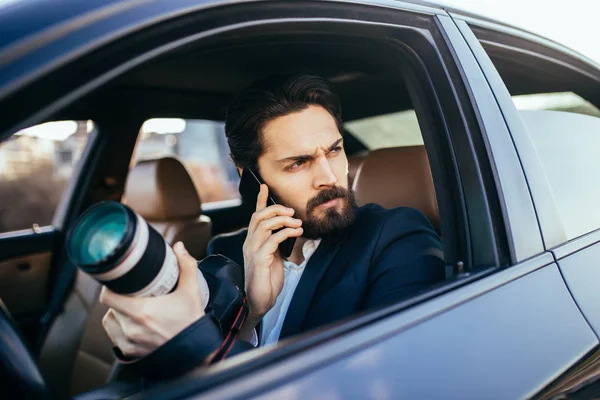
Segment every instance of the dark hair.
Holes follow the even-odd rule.
[[[227,109],[225,131],[230,149],[230,155],[236,166],[243,168],[249,167],[257,169],[257,160],[264,150],[261,132],[265,125],[273,119],[304,110],[311,105],[318,105],[327,110],[336,121],[339,130],[341,126],[341,107],[339,98],[335,92],[332,83],[321,77],[309,75],[274,75],[262,79],[255,82],[243,90]]]

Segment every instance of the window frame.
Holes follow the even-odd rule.
[[[208,390],[219,389],[222,385],[235,379],[250,379],[275,361],[284,359],[284,363],[294,363],[300,353],[304,353],[337,337],[355,330],[363,343],[368,343],[384,336],[385,332],[375,332],[370,328],[369,338],[365,337],[363,328],[377,321],[382,322],[394,315],[402,317],[402,311],[420,304],[428,305],[433,298],[443,295],[460,288],[467,291],[472,296],[480,290],[485,291],[490,290],[490,285],[499,284],[488,280],[480,282],[483,286],[469,289],[469,284],[479,281],[497,271],[499,266],[499,256],[486,267],[473,271],[424,294],[381,310],[357,316],[338,326],[331,326],[316,332],[312,332],[292,338],[270,350],[256,350],[242,362],[226,361],[222,364],[223,368],[213,375],[207,376],[200,375],[184,384],[170,385],[155,391],[142,394],[149,398],[163,394],[178,397],[202,393]],[[425,125],[422,131],[426,146],[435,147],[433,141],[436,122],[427,114],[431,108],[450,101],[448,98],[443,99],[429,98],[422,92],[426,89],[420,85],[410,85],[411,97],[417,95],[419,100],[418,113],[419,123]],[[518,271],[513,271],[508,279],[515,279],[522,274],[526,274],[549,262],[548,256],[533,260]],[[335,346],[322,353],[320,358],[333,359],[349,351],[349,349]],[[280,369],[277,378],[270,377],[268,383],[262,380],[254,382],[255,386],[272,385],[274,379],[285,382],[286,370]],[[303,357],[302,365],[294,364],[294,371],[302,370],[314,365],[315,358]],[[425,319],[432,318],[440,312],[440,308],[432,307],[429,314],[420,316]],[[409,78],[417,78],[413,70],[404,70],[406,82],[415,82]],[[462,149],[470,154],[464,154],[459,158],[466,158],[474,153],[469,139],[465,138],[469,149]],[[374,26],[381,25],[377,22],[353,21],[354,24],[368,24]],[[439,73],[440,79],[447,79],[445,66]],[[463,98],[463,103],[457,103],[467,107],[471,99]],[[452,41],[443,37],[443,32],[439,32],[438,40]],[[402,320],[406,328],[415,321]],[[434,14],[438,19],[445,14],[437,10]],[[365,346],[355,343],[354,351]],[[403,328],[398,326],[388,327],[395,331]],[[482,184],[482,179],[480,175],[475,184]],[[456,121],[445,121],[450,125],[458,123]],[[431,77],[424,79],[431,86]],[[452,130],[453,135],[459,135],[458,130]],[[428,153],[437,151],[428,147]],[[452,62],[452,58],[447,58],[446,62]],[[452,306],[447,304],[444,308]]]

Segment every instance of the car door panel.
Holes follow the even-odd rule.
[[[23,335],[29,343],[34,343],[39,325],[40,318],[47,308],[48,303],[54,253],[57,232],[49,227],[37,228],[37,233],[24,231],[0,234],[0,297],[17,323]]]
[[[15,319],[20,323],[23,318],[29,319],[43,312],[46,306],[48,298],[48,288],[54,244],[56,237],[56,233],[51,227],[39,228],[38,233],[25,231],[1,234],[0,239],[0,296]]]
[[[6,260],[0,261],[0,297],[13,315],[29,313],[41,313],[45,308],[47,297],[47,286],[52,256],[52,251],[46,251],[19,257],[14,257]]]
[[[323,342],[291,357],[285,357],[274,365],[266,365],[232,381],[224,380],[219,386],[209,377],[199,383],[204,390],[202,398],[288,398],[394,398],[505,399],[527,398],[550,386],[557,378],[572,373],[572,367],[598,349],[598,339],[581,314],[565,285],[558,268],[549,252],[513,266],[432,299]],[[284,345],[271,351],[284,350]]]
[[[558,261],[559,266],[568,287],[581,310],[597,335],[600,335],[600,290],[597,289],[600,282],[600,244],[596,244],[564,258]]]
[[[552,264],[464,303],[363,350],[311,372],[302,377],[262,395],[261,398],[280,398],[291,395],[301,398],[318,398],[326,395],[335,398],[367,398],[392,396],[396,398],[499,399],[530,397],[553,379],[595,347],[598,340],[578,310],[563,282],[556,264]]]

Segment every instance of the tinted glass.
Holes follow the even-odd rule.
[[[569,240],[600,228],[600,159],[600,118],[572,113],[553,111],[521,111],[522,118],[529,132],[542,163],[552,191],[561,220]]]

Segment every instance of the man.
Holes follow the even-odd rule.
[[[348,163],[343,146],[340,103],[329,82],[315,75],[272,76],[255,83],[241,93],[228,110],[225,129],[233,160],[241,173],[249,168],[259,173],[264,181],[248,229],[234,235],[215,240],[208,250],[225,255],[244,266],[249,315],[242,328],[241,337],[256,346],[274,343],[281,339],[348,317],[361,311],[382,307],[412,296],[444,278],[444,262],[440,240],[428,221],[419,211],[408,208],[389,210],[373,205],[357,208],[352,191],[348,187]],[[194,338],[202,334],[199,326],[207,327],[197,285],[184,283],[168,296],[148,299],[127,298],[104,290],[100,300],[111,308],[104,319],[105,330],[125,356],[144,357],[158,348],[170,348],[171,352],[162,351],[161,364],[196,364],[207,358],[205,353],[193,361]],[[192,281],[196,263],[178,243],[175,249],[182,271],[181,279]],[[289,238],[297,238],[291,256],[285,261],[278,252],[279,244]],[[266,207],[269,190],[279,204]],[[187,349],[188,354],[173,356],[176,348]]]

